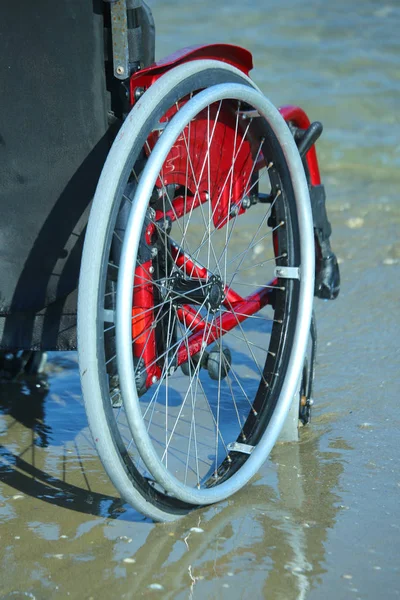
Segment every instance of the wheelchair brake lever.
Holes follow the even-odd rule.
[[[296,137],[299,153],[303,160],[307,153],[321,135],[323,130],[323,126],[321,122],[316,121],[311,124],[308,129],[301,133],[301,136]]]

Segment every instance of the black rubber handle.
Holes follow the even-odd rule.
[[[304,133],[298,143],[298,148],[301,158],[303,159],[312,146],[318,139],[322,133],[323,129],[323,124],[317,121],[312,123],[309,127]]]

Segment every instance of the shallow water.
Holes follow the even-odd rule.
[[[216,12],[215,3],[152,2],[158,30],[157,54],[160,58],[178,47],[214,40],[239,43],[254,52],[254,79],[275,104],[298,103],[326,126],[318,148],[334,233],[333,242],[341,263],[342,293],[334,303],[316,303],[319,332],[319,348],[313,420],[297,444],[279,445],[254,481],[230,500],[192,514],[170,525],[154,525],[119,500],[92,447],[80,390],[75,353],[51,353],[48,373],[40,380],[1,385],[0,390],[0,598],[129,598],[144,597],[179,598],[247,598],[250,590],[254,598],[300,599],[397,598],[400,594],[400,526],[399,387],[400,206],[398,200],[400,149],[400,75],[399,48],[400,4],[363,0],[344,2],[282,0],[278,8],[264,2],[220,2]]]

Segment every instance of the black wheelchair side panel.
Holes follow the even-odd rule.
[[[18,0],[2,6],[0,22],[2,108],[0,118],[0,348],[71,349],[76,347],[76,292],[84,233],[89,205],[109,148],[107,113],[107,95],[105,82],[102,2],[83,2],[79,0]]]

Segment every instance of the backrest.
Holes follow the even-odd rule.
[[[0,140],[0,313],[24,310],[40,310],[58,297],[67,295],[76,285],[80,259],[81,234],[85,224],[84,214],[91,199],[108,150],[106,93],[104,62],[102,2],[76,0],[15,0],[10,3],[3,3],[0,12],[0,87],[1,91]]]

